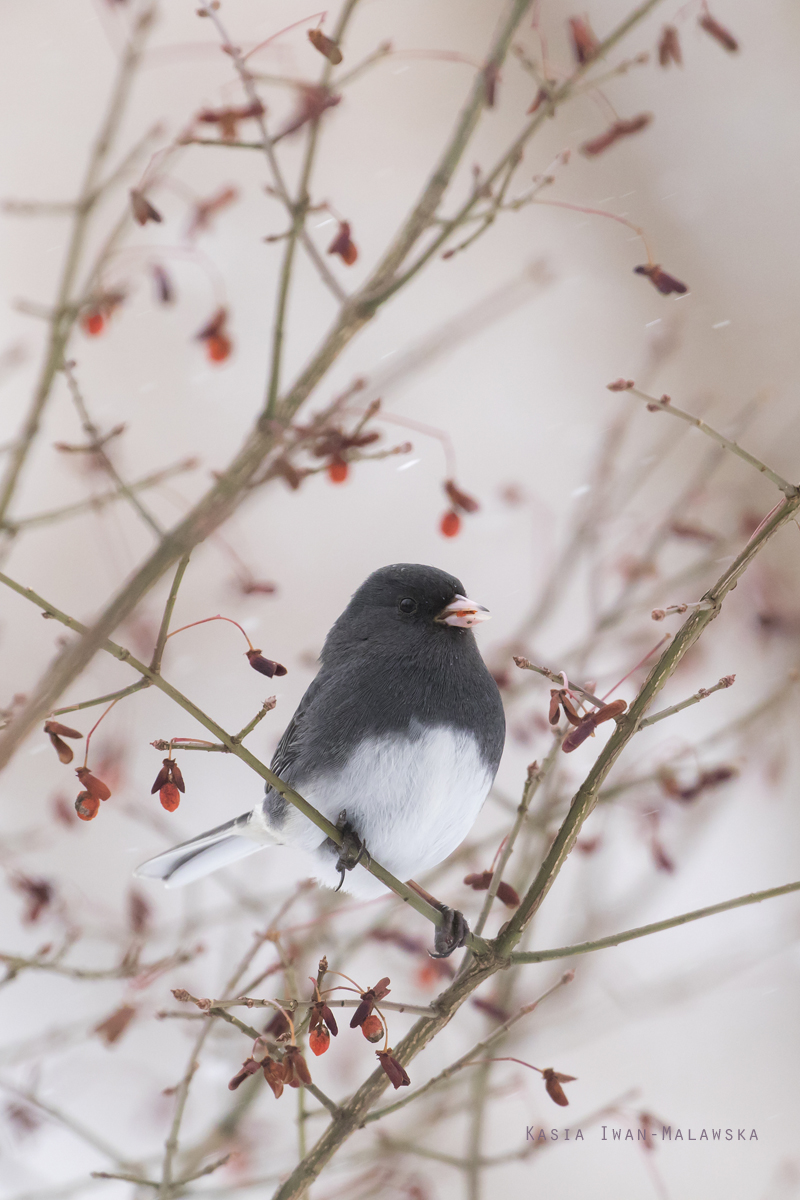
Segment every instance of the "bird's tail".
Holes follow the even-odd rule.
[[[140,877],[161,879],[168,888],[183,886],[264,848],[267,842],[255,840],[244,832],[250,821],[251,814],[247,813],[177,846],[147,861],[136,869],[135,876]]]

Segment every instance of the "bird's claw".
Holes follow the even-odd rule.
[[[355,868],[364,857],[369,863],[371,859],[364,843],[346,818],[346,812],[344,809],[340,814],[336,825],[342,836],[336,867],[340,875],[340,881],[335,891],[340,890],[344,882],[346,872]]]
[[[441,911],[443,920],[441,925],[436,928],[434,939],[434,951],[429,952],[431,958],[445,958],[449,956],[458,948],[463,946],[470,931],[465,917],[460,911],[441,905]]]

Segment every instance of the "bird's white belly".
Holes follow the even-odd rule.
[[[417,736],[396,735],[362,741],[344,768],[309,780],[299,789],[307,800],[335,824],[342,810],[375,859],[401,880],[407,880],[439,864],[461,843],[474,824],[494,777],[481,757],[476,739],[465,731],[437,727],[421,730]],[[291,811],[281,831],[281,841],[311,850],[322,845],[321,832],[297,811]],[[385,894],[385,888],[360,865],[346,875],[343,890],[364,897]],[[317,856],[319,880],[336,887],[339,878],[335,868],[335,857],[324,852]]]

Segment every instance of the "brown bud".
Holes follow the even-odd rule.
[[[561,695],[561,702],[565,715],[572,726],[579,726],[584,718],[581,718],[566,692],[562,690]]]
[[[682,53],[677,29],[671,25],[664,25],[658,45],[658,54],[659,64],[666,69],[673,62],[677,65],[682,65]]]
[[[228,1083],[228,1090],[236,1090],[245,1079],[254,1074],[261,1069],[262,1064],[257,1062],[253,1058],[248,1058],[243,1064],[239,1071]]]
[[[636,383],[632,380],[626,380],[621,378],[607,385],[607,389],[615,392],[632,389]]]
[[[57,721],[49,720],[44,723],[44,731],[48,734],[54,734],[58,736],[79,739],[83,737],[82,733]]]
[[[381,1039],[383,1035],[383,1026],[381,1020],[376,1014],[373,1013],[366,1017],[361,1027],[362,1033],[367,1040],[374,1043]]]
[[[611,719],[613,719],[622,714],[627,708],[627,702],[621,698],[603,706],[593,714],[591,714],[596,723],[599,724]]]
[[[75,810],[79,818],[85,821],[89,821],[96,817],[99,807],[100,801],[95,797],[91,796],[88,791],[81,791],[75,802]]]
[[[548,1094],[555,1103],[561,1106],[567,1106],[569,1102],[561,1086],[562,1083],[573,1081],[577,1078],[571,1076],[556,1072],[551,1067],[543,1070],[542,1074],[545,1082],[545,1086]]]
[[[327,253],[339,255],[346,265],[353,265],[358,258],[358,250],[351,238],[351,228],[349,222],[340,222],[337,234],[327,249]]]
[[[290,1086],[299,1086],[303,1084],[310,1084],[312,1080],[309,1070],[301,1051],[297,1046],[288,1046],[285,1053],[283,1063],[286,1079]]]
[[[265,1027],[264,1033],[270,1035],[274,1040],[278,1041],[287,1036],[290,1032],[291,1026],[284,1012],[277,1010]]]
[[[307,32],[308,39],[317,51],[327,58],[332,65],[339,65],[343,59],[343,55],[337,44],[323,33],[320,29],[316,28]]]
[[[600,154],[622,138],[637,133],[649,125],[653,119],[652,114],[644,113],[626,120],[617,120],[601,134],[583,144],[580,148],[582,153],[586,156],[593,157]]]
[[[87,767],[81,767],[76,770],[76,774],[87,793],[94,798],[104,801],[111,797],[111,791],[105,783],[92,775]]]
[[[686,284],[665,272],[658,264],[647,264],[635,267],[634,272],[648,277],[659,292],[665,295],[672,293],[684,294],[689,290]]]
[[[698,22],[702,29],[718,42],[722,47],[730,53],[738,52],[739,44],[735,37],[709,13],[704,13],[698,18]]]
[[[577,726],[570,731],[562,743],[562,752],[567,753],[572,752],[593,734],[596,727],[596,722],[592,713]]]
[[[403,1066],[392,1055],[391,1048],[384,1051],[375,1051],[382,1069],[386,1073],[395,1089],[410,1085],[410,1079]]]
[[[454,508],[460,509],[467,513],[475,513],[480,507],[479,502],[471,496],[459,488],[452,479],[444,481],[444,490],[451,501]]]
[[[519,895],[513,887],[505,881],[501,881],[498,886],[496,896],[505,905],[510,908],[517,908],[521,902]]]
[[[338,1026],[334,1016],[331,1010],[327,1004],[323,1004],[321,1007],[321,1014],[325,1024],[333,1036],[337,1036],[338,1032]]]
[[[134,218],[138,224],[143,226],[150,221],[161,223],[163,219],[160,213],[150,202],[142,192],[131,188],[130,195],[131,206]]]
[[[578,17],[572,17],[568,19],[573,49],[577,62],[582,65],[589,61],[597,51],[599,43],[587,19]]]
[[[262,1064],[265,1079],[273,1092],[276,1099],[282,1095],[287,1076],[283,1063],[279,1063],[268,1057],[263,1060]]]
[[[278,676],[283,676],[287,674],[287,670],[282,664],[265,658],[261,655],[261,651],[257,649],[253,649],[246,652],[246,655],[252,668],[269,677]]]
[[[489,890],[493,873],[488,870],[478,873],[473,873],[466,876],[462,882],[477,891]]]
[[[111,1046],[120,1039],[136,1014],[136,1008],[126,1003],[116,1010],[108,1017],[94,1028],[94,1032],[100,1036],[107,1046]]]

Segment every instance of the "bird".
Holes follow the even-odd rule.
[[[137,868],[138,877],[161,879],[169,887],[184,885],[269,846],[285,844],[313,853],[317,881],[367,899],[387,894],[385,886],[366,869],[371,857],[402,881],[439,865],[459,846],[473,826],[495,778],[505,742],[505,716],[499,690],[478,649],[472,626],[489,618],[488,609],[468,599],[460,579],[428,565],[400,563],[375,570],[356,591],[328,633],[320,657],[320,669],[303,696],[275,751],[270,768],[342,831],[341,848],[269,784],[262,801],[250,811],[153,858]],[[460,911],[435,901],[444,916],[435,936],[435,957],[445,957],[465,941],[469,927]]]

